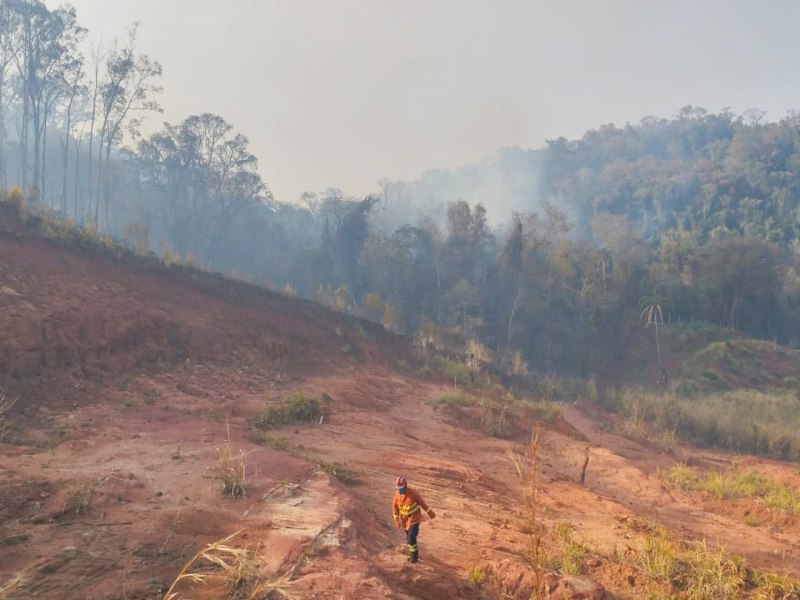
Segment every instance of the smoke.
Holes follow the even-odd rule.
[[[472,205],[480,203],[487,209],[490,225],[496,227],[509,221],[513,212],[537,212],[541,206],[542,198],[540,183],[544,160],[544,151],[513,147],[499,150],[495,155],[480,163],[469,165],[453,170],[428,170],[414,182],[381,182],[382,198],[380,209],[373,217],[373,224],[378,230],[391,231],[405,224],[414,224],[423,219],[429,219],[443,225],[448,203],[463,200]]]

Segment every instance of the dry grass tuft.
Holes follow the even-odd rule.
[[[325,473],[330,476],[336,478],[344,484],[350,486],[360,483],[359,474],[351,467],[346,463],[330,462],[320,459],[318,463]]]
[[[59,514],[63,516],[77,518],[89,512],[91,508],[91,503],[94,492],[94,483],[87,483],[74,488],[68,492],[65,502]]]
[[[238,548],[231,545],[232,540],[241,534],[241,530],[225,538],[207,545],[191,558],[183,567],[164,596],[164,600],[179,600],[192,597],[177,590],[183,587],[192,587],[195,595],[197,585],[212,589],[225,588],[225,595],[218,597],[230,600],[252,600],[261,596],[268,590],[280,590],[288,585],[288,580],[281,578],[261,582],[259,546],[253,549],[248,546]],[[284,597],[291,597],[284,593]]]
[[[228,435],[226,444],[221,448],[216,448],[217,460],[214,471],[217,479],[221,479],[223,494],[232,498],[235,498],[246,495],[247,484],[246,471],[247,465],[245,452],[240,449],[238,455],[233,452],[230,439],[230,430],[228,426]]]
[[[7,581],[4,584],[0,585],[0,600],[5,600],[12,597],[11,594],[25,589],[32,579],[32,573],[28,570],[24,570],[16,573]]]
[[[510,460],[517,472],[518,480],[522,488],[526,508],[527,528],[530,536],[528,554],[528,558],[534,571],[535,595],[536,600],[541,596],[543,574],[547,560],[542,544],[542,539],[545,532],[544,525],[538,521],[538,479],[537,468],[539,444],[539,431],[538,426],[531,434],[528,455],[517,454],[509,449],[507,453]]]
[[[683,490],[699,490],[713,495],[719,499],[752,498],[768,508],[779,510],[796,515],[800,515],[800,491],[765,476],[754,469],[739,471],[733,470],[722,472],[715,472],[701,475],[686,465],[677,464],[661,475],[666,482]]]
[[[8,436],[12,430],[13,426],[7,415],[16,403],[16,399],[9,399],[6,394],[5,390],[0,390],[0,442],[4,441]]]

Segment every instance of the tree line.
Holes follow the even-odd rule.
[[[417,182],[380,182],[377,194],[355,199],[336,189],[304,194],[301,203],[278,203],[264,182],[246,136],[217,114],[195,114],[143,136],[142,118],[161,109],[162,66],[138,48],[136,24],[123,42],[91,44],[72,7],[49,8],[39,0],[0,0],[0,187],[21,186],[28,204],[109,234],[139,250],[180,257],[199,266],[286,290],[384,323],[387,328],[407,334],[427,327],[450,333],[512,366],[585,373],[603,371],[624,358],[645,306],[666,321],[707,322],[796,346],[800,324],[800,115],[792,112],[778,122],[768,122],[760,111],[710,113],[689,105],[670,118],[647,118],[634,125],[600,127],[575,140],[554,139],[538,150],[509,149],[499,154],[494,166],[428,174]],[[501,195],[479,202],[468,195],[488,171],[505,185],[483,186]],[[497,212],[513,196],[514,213]]]

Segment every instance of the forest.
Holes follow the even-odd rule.
[[[145,127],[161,110],[159,99],[164,77],[160,63],[138,48],[136,23],[125,40],[107,44],[92,41],[72,7],[52,9],[37,0],[1,0],[0,11],[0,188],[20,190],[27,208],[112,238],[130,248],[318,301],[345,312],[371,319],[400,334],[435,330],[512,369],[583,375],[605,372],[625,357],[632,335],[646,327],[678,322],[706,323],[792,347],[800,344],[800,239],[800,113],[792,112],[774,123],[756,109],[739,114],[686,106],[669,118],[647,117],[635,124],[603,125],[577,139],[553,138],[537,149],[507,148],[482,163],[451,171],[433,170],[411,182],[380,180],[373,195],[356,199],[338,188],[306,193],[295,203],[274,198],[268,187],[269,165],[261,168],[246,136],[220,115],[198,114],[152,129]],[[653,364],[662,363],[661,348],[654,348]]]

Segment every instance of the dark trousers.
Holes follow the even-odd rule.
[[[420,524],[414,522],[406,532],[407,537],[407,541],[409,553],[413,556],[418,555],[417,536],[418,536]]]

